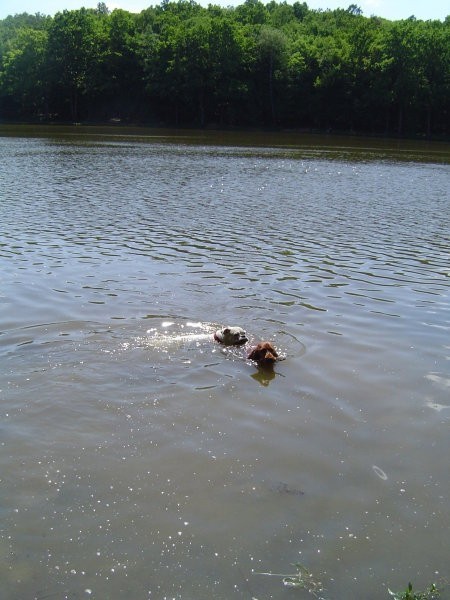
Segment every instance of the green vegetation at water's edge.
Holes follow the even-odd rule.
[[[115,120],[174,126],[275,127],[369,132],[379,134],[448,135],[450,128],[450,16],[444,21],[420,21],[413,18],[396,22],[364,16],[354,3],[345,10],[311,10],[305,2],[293,4],[247,0],[238,7],[201,6],[192,0],[165,1],[136,15],[119,9],[110,12],[103,2],[95,9],[64,10],[53,17],[24,14],[10,16],[0,21],[0,120],[101,121]]]
[[[440,591],[436,585],[437,584],[431,584],[426,590],[422,591],[414,591],[411,583],[409,583],[407,589],[401,592],[394,592],[388,589],[390,596],[397,600],[437,600],[440,596]]]
[[[296,572],[292,574],[284,574],[268,572],[264,573],[254,573],[257,575],[262,575],[281,578],[284,586],[301,590],[306,590],[310,594],[319,600],[326,600],[322,595],[325,591],[321,582],[300,563],[292,565],[296,568]],[[395,600],[438,600],[441,596],[441,591],[446,585],[445,580],[442,580],[440,585],[433,583],[426,589],[422,591],[413,590],[413,586],[410,582],[405,590],[398,592],[394,592],[388,588],[388,595]],[[259,600],[254,597],[253,600]]]
[[[322,583],[317,579],[300,563],[292,565],[296,568],[296,572],[291,574],[265,573],[255,573],[258,575],[262,575],[282,578],[282,582],[284,586],[291,588],[305,590],[307,591],[319,600],[323,600],[322,596],[320,595],[324,590]],[[253,600],[258,600],[254,598]]]

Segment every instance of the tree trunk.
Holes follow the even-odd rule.
[[[269,66],[269,95],[271,114],[272,121],[272,125],[275,125],[276,120],[275,117],[275,105],[274,101],[273,82],[273,54],[271,51],[270,55]]]
[[[432,110],[430,105],[428,105],[427,108],[427,115],[426,134],[429,139],[431,136],[431,132],[432,114]]]
[[[71,117],[73,122],[77,122],[78,120],[78,91],[76,87],[73,87],[71,93],[70,101]]]
[[[398,113],[398,134],[401,135],[402,135],[403,131],[403,107],[400,103]]]
[[[200,126],[203,127],[205,126],[205,117],[204,100],[203,89],[200,89],[199,94],[199,110]]]

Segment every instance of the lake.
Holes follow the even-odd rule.
[[[380,600],[411,582],[419,589],[450,576],[449,514],[450,392],[449,218],[450,148],[447,144],[286,134],[230,133],[75,127],[53,128],[0,126],[0,515],[0,576],[3,600],[62,598],[202,600],[312,598],[307,590],[290,590],[276,574],[295,574],[299,562],[326,588],[315,595],[329,600]],[[252,340],[269,339],[286,358],[271,371],[260,370],[239,350],[227,350],[212,341],[212,332],[221,325],[243,326]]]

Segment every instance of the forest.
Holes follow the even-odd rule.
[[[12,15],[0,21],[0,121],[5,122],[114,122],[160,126],[233,128],[276,128],[316,131],[354,132],[379,135],[448,137],[450,121],[450,19],[422,21],[412,16],[406,20],[392,21],[373,16],[366,17],[355,3],[346,9],[314,10],[304,3],[246,0],[239,6],[225,8],[211,4],[206,9],[192,0],[163,0],[160,5],[150,7],[137,14],[118,9],[112,11],[102,2],[94,9],[63,10],[54,16],[22,14]]]

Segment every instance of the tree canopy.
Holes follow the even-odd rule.
[[[450,98],[450,17],[443,21],[421,21],[414,18],[398,21],[364,16],[358,5],[352,4],[345,10],[311,10],[306,3],[246,0],[240,6],[224,8],[211,4],[206,9],[192,0],[163,0],[160,5],[152,6],[138,14],[118,9],[111,12],[103,2],[95,9],[66,10],[53,16],[20,14],[0,20],[0,118],[6,120],[106,121],[116,119],[127,122],[163,125],[235,127],[274,127],[353,131],[372,133],[426,135],[448,135]]]

